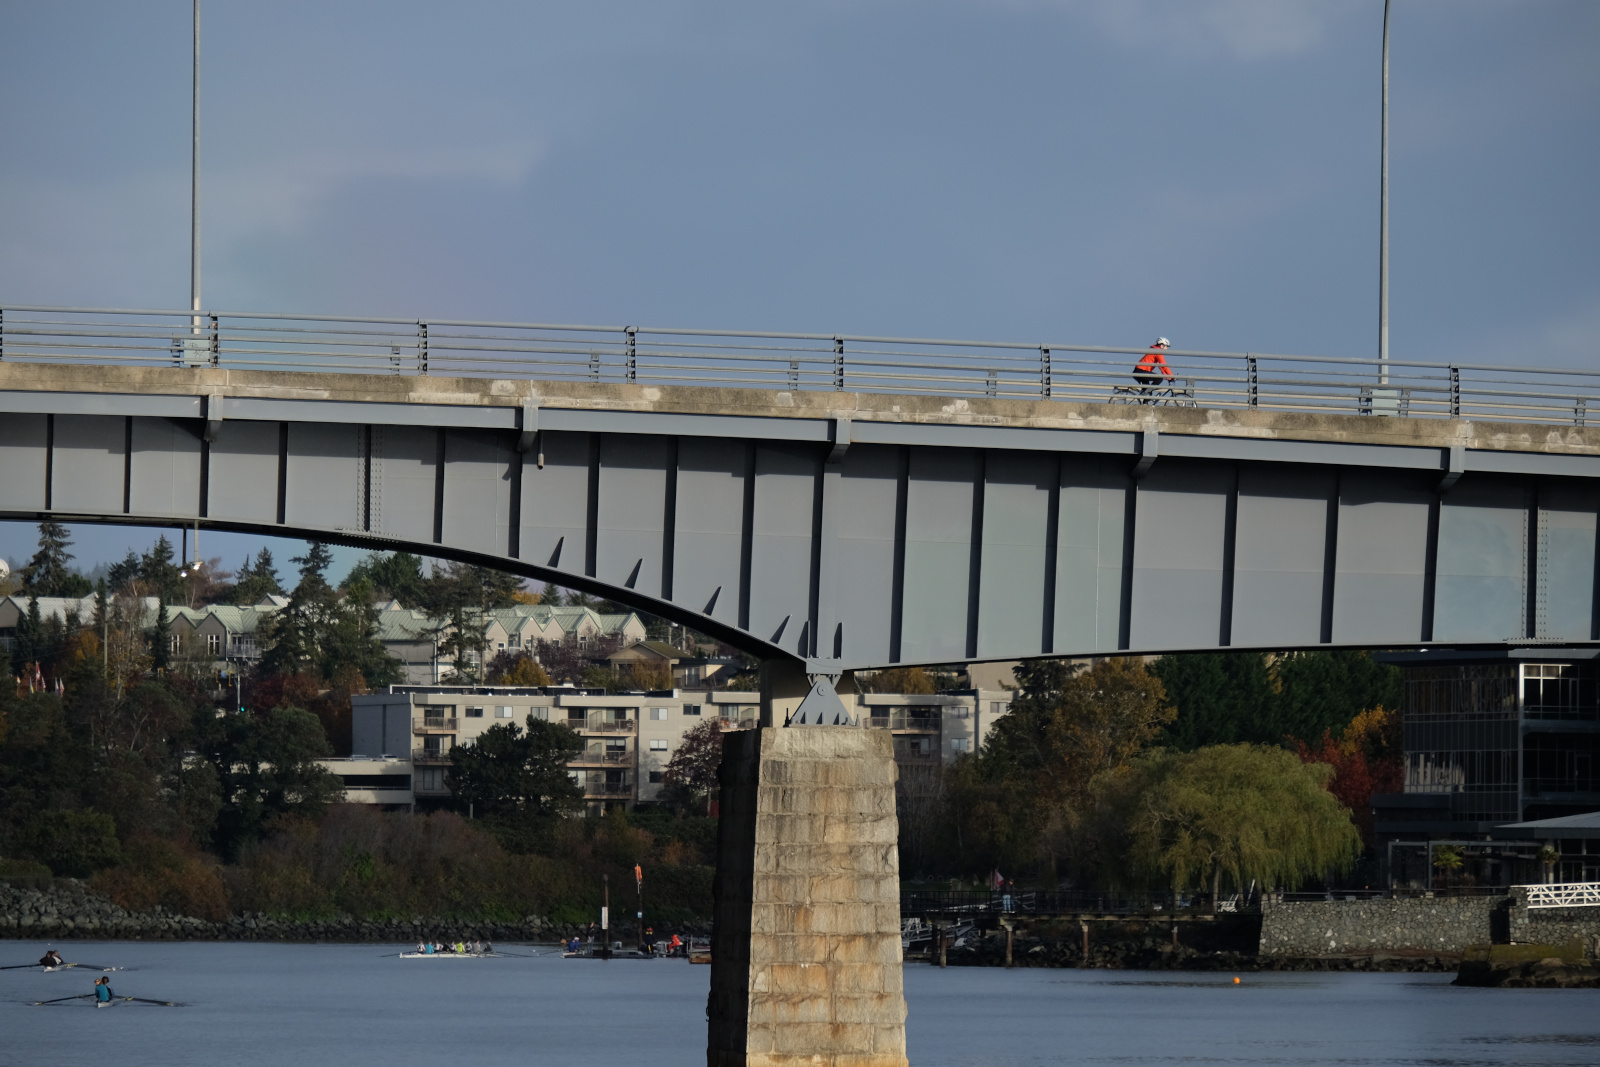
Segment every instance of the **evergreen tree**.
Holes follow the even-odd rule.
[[[1179,750],[1192,750],[1206,745],[1245,742],[1280,743],[1282,734],[1275,735],[1275,695],[1264,657],[1257,653],[1210,653],[1164,656],[1152,666],[1153,673],[1160,677],[1170,700],[1178,707],[1178,716],[1164,731],[1164,743]]]
[[[364,580],[369,583],[378,598],[393,598],[406,608],[421,608],[427,597],[425,589],[428,580],[423,575],[421,557],[410,553],[397,552],[393,553],[372,553],[353,567],[346,580],[348,586]]]
[[[29,597],[27,612],[19,617],[13,638],[13,660],[20,672],[31,675],[33,665],[41,658],[41,647],[44,637],[44,629],[36,597]]]
[[[243,606],[259,603],[267,595],[279,595],[283,592],[270,548],[263,546],[259,551],[253,564],[248,560],[241,566],[235,586],[233,599],[236,604]]]
[[[105,580],[107,587],[114,593],[119,592],[140,576],[141,564],[140,555],[130,548],[123,560],[112,564],[107,568]]]
[[[150,640],[152,666],[157,670],[165,670],[169,666],[171,650],[170,616],[164,596],[158,602],[157,614]]]
[[[164,533],[146,554],[140,558],[138,578],[150,588],[151,593],[166,601],[187,601],[184,589],[184,580],[180,574],[180,568],[174,563],[174,548]]]
[[[333,557],[325,544],[313,542],[304,556],[290,560],[300,566],[300,581],[291,593],[288,605],[270,619],[265,630],[270,646],[260,660],[260,670],[266,675],[293,675],[308,671],[324,682],[334,677],[342,668],[355,667],[370,687],[398,681],[398,666],[376,636],[377,617],[369,584],[358,580],[350,595],[342,600],[324,577]]]
[[[69,532],[65,526],[53,521],[46,521],[38,525],[39,535],[38,550],[21,574],[22,590],[32,596],[63,597],[80,597],[88,594],[91,588],[87,579],[72,569],[69,564],[74,557],[67,549],[74,543],[68,537]]]

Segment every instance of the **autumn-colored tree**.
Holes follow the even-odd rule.
[[[551,684],[549,676],[542,666],[525,650],[501,650],[488,665],[486,674],[489,684],[512,686],[546,686]]]
[[[686,732],[665,768],[662,781],[667,795],[685,806],[708,810],[709,802],[719,788],[718,773],[721,764],[723,741],[721,719],[710,718]]]
[[[955,822],[955,845],[972,870],[1039,870],[1058,876],[1061,860],[1079,872],[1096,861],[1085,852],[1082,828],[1091,783],[1098,774],[1125,763],[1152,742],[1175,714],[1160,680],[1138,659],[1103,659],[1088,670],[1063,660],[1040,661],[1017,668],[1018,689],[1009,714],[997,720],[980,755],[956,763],[944,782]]]
[[[913,694],[931,694],[936,691],[933,679],[924,668],[917,666],[886,669],[878,672],[866,683],[869,691],[876,693]]]
[[[1404,775],[1399,734],[1400,715],[1380,706],[1360,713],[1336,738],[1331,731],[1325,731],[1320,742],[1314,747],[1301,740],[1295,743],[1301,761],[1328,765],[1334,769],[1326,787],[1350,812],[1366,848],[1372,848],[1374,832],[1372,798],[1375,793],[1397,793],[1403,789]]]

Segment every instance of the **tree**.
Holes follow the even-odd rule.
[[[526,650],[501,650],[488,665],[487,680],[490,684],[512,686],[547,686],[551,684],[548,675]]]
[[[361,673],[368,689],[399,680],[399,666],[377,638],[377,616],[369,586],[363,581],[354,582],[342,600],[324,578],[332,557],[325,544],[312,543],[306,555],[291,560],[300,565],[300,578],[285,607],[274,615],[263,629],[269,644],[259,663],[258,672],[263,675],[292,675],[308,672],[325,681],[334,678],[342,668],[353,667]]]
[[[330,754],[322,726],[313,714],[297,707],[281,706],[264,713],[232,712],[196,720],[195,750],[211,765],[224,804],[218,815],[213,843],[223,857],[234,860],[243,844],[260,839],[274,820],[293,815],[315,817],[344,794],[341,780],[314,762]]]
[[[1443,888],[1449,887],[1452,876],[1458,873],[1465,866],[1465,855],[1462,849],[1454,845],[1445,844],[1434,847],[1432,851],[1432,866],[1440,872]]]
[[[1279,689],[1275,726],[1279,733],[1269,741],[1282,744],[1285,737],[1315,738],[1330,730],[1340,731],[1361,711],[1377,707],[1396,708],[1403,706],[1403,676],[1398,666],[1376,662],[1364,649],[1297,653],[1281,658],[1274,666],[1274,679]]]
[[[155,670],[163,671],[170,665],[171,653],[171,643],[170,618],[165,597],[158,601],[157,613],[154,626],[151,631],[150,644],[150,655],[152,666]]]
[[[425,580],[420,557],[406,552],[385,553],[373,552],[354,566],[346,580],[347,584],[367,580],[378,597],[397,600],[404,608],[418,608],[423,606],[425,599]]]
[[[243,606],[259,603],[267,595],[279,595],[283,592],[270,548],[263,546],[259,551],[253,563],[248,560],[241,566],[233,592],[234,603]]]
[[[130,548],[123,560],[110,564],[106,571],[105,580],[108,587],[113,593],[120,593],[132,582],[140,577],[141,561],[139,554]]]
[[[1175,720],[1164,730],[1164,740],[1171,747],[1188,751],[1205,745],[1279,740],[1271,734],[1275,694],[1264,657],[1258,653],[1215,653],[1164,656],[1153,665],[1152,671],[1161,679],[1168,695],[1178,710]]]
[[[911,667],[893,668],[877,672],[867,683],[870,692],[877,693],[932,694],[936,691],[933,678],[920,665]]]
[[[666,792],[684,806],[705,812],[719,787],[718,774],[722,758],[723,740],[723,727],[720,719],[712,718],[698,724],[685,733],[663,771],[662,781]]]
[[[22,590],[32,596],[61,597],[80,597],[88,595],[92,588],[89,580],[68,566],[74,557],[66,550],[74,543],[68,539],[69,532],[65,526],[53,521],[39,523],[38,550],[22,573]]]
[[[1010,713],[997,721],[980,755],[956,763],[944,780],[955,823],[954,834],[965,864],[974,870],[1043,868],[1059,877],[1058,862],[1066,859],[1078,876],[1095,863],[1081,834],[1090,785],[1096,775],[1123,764],[1156,739],[1174,715],[1160,680],[1137,659],[1103,659],[1087,670],[1063,660],[1027,662],[1015,671],[1019,687]]]
[[[184,580],[180,573],[180,568],[174,562],[174,548],[165,535],[161,535],[150,551],[140,558],[138,578],[146,584],[153,593],[169,602],[184,600]]]
[[[1381,706],[1358,714],[1335,738],[1332,731],[1324,731],[1321,742],[1314,748],[1302,741],[1296,742],[1296,752],[1303,761],[1326,764],[1334,770],[1327,788],[1350,812],[1365,845],[1370,849],[1374,840],[1372,798],[1375,793],[1397,793],[1402,791],[1404,783],[1403,757],[1399,733],[1400,715]]]
[[[513,723],[492,726],[481,734],[474,745],[454,748],[445,777],[457,808],[486,820],[508,848],[526,852],[531,844],[550,830],[551,821],[576,809],[582,802],[582,793],[565,766],[582,750],[583,740],[566,725],[539,720],[529,714],[525,729]]]
[[[1214,901],[1226,876],[1240,890],[1251,884],[1294,888],[1305,881],[1349,868],[1359,852],[1360,839],[1348,813],[1324,787],[1332,772],[1326,765],[1301,763],[1291,752],[1269,746],[1241,744],[1204,747],[1188,753],[1157,752],[1121,769],[1110,771],[1097,784],[1115,807],[1120,807],[1127,840],[1126,868],[1131,874],[1160,879],[1175,891],[1203,879],[1210,882]]]

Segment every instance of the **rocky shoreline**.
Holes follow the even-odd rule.
[[[84,940],[202,940],[377,943],[412,943],[422,940],[558,941],[585,933],[575,925],[551,922],[536,914],[514,922],[436,918],[374,921],[347,916],[327,919],[305,920],[247,912],[217,923],[158,907],[143,912],[124,909],[76,880],[57,879],[47,888],[17,887],[0,882],[0,938],[45,941]],[[699,928],[674,931],[701,935]]]

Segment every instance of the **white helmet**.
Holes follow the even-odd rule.
[[[1158,337],[1157,339],[1151,347],[1170,347],[1170,341],[1164,337]]]

